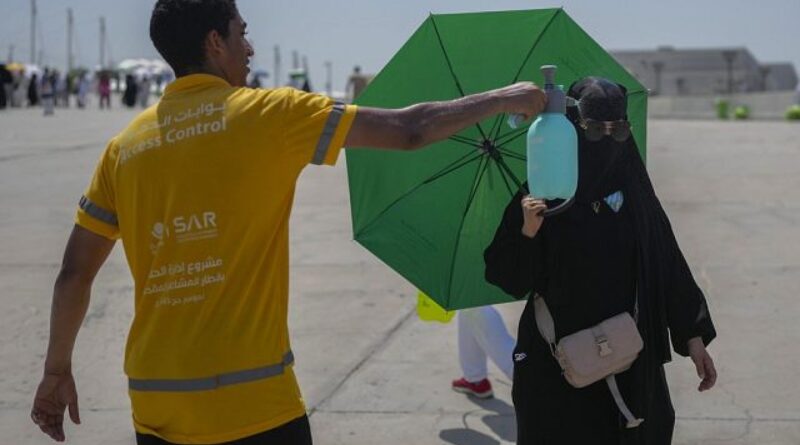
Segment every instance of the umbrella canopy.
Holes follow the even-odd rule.
[[[525,179],[525,135],[527,127],[514,130],[505,125],[505,116],[496,116],[464,130],[460,134],[421,150],[410,153],[366,150],[347,150],[347,163],[354,237],[357,241],[446,309],[457,309],[510,301],[510,297],[484,279],[483,251],[490,243],[505,207]],[[448,100],[526,80],[542,84],[540,65],[558,64],[557,82],[567,85],[578,79],[589,75],[605,77],[624,85],[628,91],[629,116],[637,143],[645,154],[647,90],[593,40],[561,9],[434,15],[429,17],[360,96],[357,105],[398,108],[425,101]]]
[[[141,59],[126,59],[122,61],[117,64],[117,69],[121,71],[132,71],[142,67],[147,67],[150,62],[148,59],[144,59],[140,58]]]
[[[30,78],[31,76],[35,74],[40,77],[43,75],[43,70],[37,65],[30,64],[26,64],[24,69],[24,73],[26,77]]]
[[[147,59],[125,59],[117,65],[117,70],[121,71],[127,74],[132,74],[139,78],[146,76],[152,77],[172,73],[172,71],[168,64],[162,60],[156,59],[151,60]]]
[[[7,64],[6,67],[9,71],[24,71],[25,69],[25,65],[21,63],[12,62],[12,63]]]

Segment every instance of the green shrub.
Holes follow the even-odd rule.
[[[734,118],[738,120],[745,120],[749,118],[750,114],[750,110],[748,106],[744,105],[738,105],[734,110]]]
[[[793,105],[789,107],[788,107],[786,111],[785,116],[787,120],[800,120],[800,105]]]
[[[718,99],[715,104],[717,116],[720,119],[725,120],[729,119],[729,102],[724,99]]]

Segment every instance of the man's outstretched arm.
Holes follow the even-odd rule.
[[[529,82],[521,82],[510,86],[450,101],[422,103],[398,110],[360,107],[344,145],[349,148],[367,147],[406,150],[416,149],[446,138],[466,128],[494,115],[502,113],[521,114],[527,119],[534,117],[542,111],[546,103],[546,95],[537,86]]]
[[[44,369],[44,374],[36,392],[31,413],[32,420],[39,426],[42,431],[57,441],[65,441],[63,425],[64,410],[68,408],[70,417],[75,424],[80,423],[78,409],[77,393],[72,373],[72,352],[78,332],[87,310],[90,298],[90,292],[93,280],[112,249],[115,242],[76,225],[73,229],[66,247],[61,269],[55,283],[52,303],[49,341]]]

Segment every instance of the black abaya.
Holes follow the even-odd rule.
[[[515,359],[513,399],[517,414],[518,444],[640,444],[657,445],[671,443],[674,415],[662,365],[670,359],[668,337],[671,333],[675,351],[682,355],[688,355],[687,343],[690,338],[701,336],[706,344],[714,338],[715,332],[702,294],[691,276],[633,142],[617,143],[607,137],[599,142],[589,142],[581,137],[579,154],[580,172],[575,204],[563,214],[547,218],[536,236],[531,239],[521,234],[523,218],[520,203],[524,193],[518,193],[509,204],[492,243],[485,252],[486,278],[518,299],[537,292],[544,297],[553,315],[558,338],[589,327],[624,311],[633,313],[636,290],[638,285],[639,328],[646,345],[631,369],[617,377],[622,395],[635,415],[646,420],[639,428],[628,430],[603,380],[580,390],[568,385],[536,326],[532,300],[527,305],[520,321]],[[602,199],[618,190],[623,193],[623,203],[618,213]]]

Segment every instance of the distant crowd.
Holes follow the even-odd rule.
[[[0,109],[13,108],[41,107],[46,115],[52,114],[56,108],[68,108],[74,105],[79,108],[84,108],[90,105],[90,101],[94,100],[101,109],[112,108],[112,93],[119,91],[122,105],[131,108],[138,106],[148,107],[152,95],[160,95],[164,86],[173,78],[163,74],[128,74],[124,75],[110,70],[102,70],[93,73],[85,70],[74,70],[68,73],[46,67],[42,69],[32,66],[15,64],[11,67],[0,63]]]

